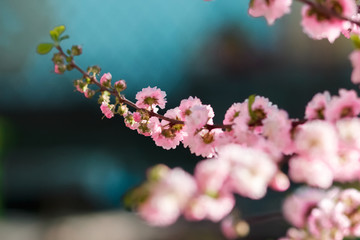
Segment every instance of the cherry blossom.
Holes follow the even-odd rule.
[[[142,91],[138,92],[136,95],[137,103],[136,101],[136,106],[140,108],[144,108],[150,110],[154,110],[152,111],[157,112],[158,109],[155,107],[158,106],[162,109],[165,108],[166,100],[165,98],[167,94],[156,87],[152,88],[150,87],[146,87],[148,88],[143,88]]]
[[[105,117],[110,118],[114,117],[114,114],[112,110],[111,110],[113,106],[108,104],[107,102],[103,101],[100,107],[100,108],[102,112],[105,116]]]
[[[266,19],[269,25],[272,25],[275,21],[277,19],[281,17],[285,14],[290,13],[290,7],[292,3],[292,0],[251,0],[250,2],[249,13],[251,16],[256,17],[264,16]]]
[[[346,26],[347,22],[341,19],[330,16],[309,5],[304,5],[302,8],[302,19],[301,23],[304,32],[312,38],[316,39],[320,39],[327,38],[331,44],[339,37],[341,32]],[[320,1],[315,4],[320,4],[324,8],[334,11],[338,14],[340,14],[344,17],[350,18],[357,13],[357,7],[354,0],[326,0],[324,1]]]
[[[107,73],[103,74],[100,80],[100,84],[104,86],[108,86],[110,83],[112,79],[112,77],[111,73]]]

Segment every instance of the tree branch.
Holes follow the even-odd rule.
[[[73,59],[70,62],[71,66],[82,74],[85,78],[89,78],[91,81],[90,83],[94,84],[100,88],[101,90],[105,90],[109,92],[109,93],[117,98],[119,102],[127,105],[135,109],[135,110],[139,110],[147,112],[151,117],[156,117],[163,120],[167,121],[174,125],[177,124],[185,124],[184,121],[169,118],[162,115],[149,110],[137,107],[135,103],[127,99],[123,96],[118,93],[115,89],[102,86],[100,82],[93,76],[91,76],[75,63]],[[203,127],[210,130],[217,128],[226,129],[231,129],[231,125],[230,125],[207,124]],[[68,58],[69,56],[64,52],[60,46],[55,47],[63,57]]]

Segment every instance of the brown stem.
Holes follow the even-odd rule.
[[[348,21],[359,26],[360,26],[360,22],[343,16],[332,10],[321,5],[310,0],[298,0],[296,1],[301,2],[309,6],[318,12],[325,15],[326,16],[330,17],[334,17],[338,19]]]
[[[149,110],[140,108],[136,106],[136,104],[126,98],[118,93],[115,89],[102,86],[98,80],[93,76],[91,76],[77,65],[73,60],[70,61],[71,66],[80,72],[85,78],[89,78],[91,81],[91,83],[97,85],[100,89],[108,91],[111,94],[117,98],[119,102],[127,105],[135,109],[135,110],[139,110],[147,112],[151,117],[156,117],[163,120],[167,121],[174,125],[177,124],[184,124],[184,121],[169,118],[162,115]],[[211,130],[217,128],[227,129],[231,129],[231,125],[221,125],[213,124],[215,125],[207,124],[203,127],[209,130]],[[68,57],[65,53],[60,46],[56,47],[61,55],[66,58]]]

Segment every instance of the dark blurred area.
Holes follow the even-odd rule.
[[[148,2],[117,0],[94,1],[0,0],[0,174],[1,178],[0,199],[0,240],[17,239],[105,239],[223,239],[218,226],[209,222],[187,223],[181,220],[174,226],[164,229],[155,229],[146,225],[133,214],[123,210],[122,197],[128,190],[142,182],[147,168],[158,163],[164,163],[172,167],[180,166],[191,172],[199,158],[191,155],[189,151],[181,146],[175,150],[167,151],[155,146],[151,139],[140,135],[124,126],[122,118],[103,119],[96,99],[89,100],[73,90],[72,81],[81,75],[75,71],[61,75],[54,74],[50,55],[42,56],[35,54],[37,43],[49,41],[48,31],[55,26],[65,24],[70,38],[63,43],[65,48],[77,43],[83,46],[83,55],[76,60],[83,68],[96,64],[100,65],[104,72],[111,72],[113,79],[126,79],[128,86],[125,95],[133,101],[136,92],[147,86],[156,86],[167,92],[168,108],[176,107],[181,100],[190,96],[196,96],[214,108],[216,122],[221,123],[226,110],[235,102],[242,102],[253,93],[267,97],[281,108],[287,110],[292,118],[303,118],[305,105],[315,93],[328,90],[335,95],[339,88],[355,88],[350,81],[351,67],[348,58],[352,45],[343,39],[339,39],[333,44],[323,41],[313,41],[303,34],[300,25],[300,5],[294,4],[291,15],[287,15],[270,28],[263,19],[254,19],[247,15],[247,1],[226,1],[204,2],[200,0],[167,1],[153,0]],[[263,213],[279,211],[284,194],[270,192],[266,198],[259,201],[238,198],[238,206],[245,217]],[[287,226],[283,220],[278,220],[253,226],[249,239],[275,238],[284,234]]]

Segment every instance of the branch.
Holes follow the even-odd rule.
[[[139,110],[147,112],[151,117],[156,117],[163,120],[167,121],[174,125],[177,124],[185,124],[185,122],[183,121],[178,120],[169,118],[162,115],[149,110],[137,107],[135,103],[127,99],[123,96],[118,93],[115,89],[102,86],[98,80],[93,76],[91,76],[75,63],[73,59],[70,62],[71,66],[80,72],[85,78],[89,78],[91,81],[90,83],[97,85],[101,90],[105,90],[109,92],[109,93],[117,98],[119,102],[127,105],[135,109],[135,110]],[[203,127],[209,130],[210,130],[218,128],[227,129],[231,129],[231,125],[209,124],[207,124]],[[60,46],[56,46],[56,47],[59,52],[63,57],[68,58],[67,54],[64,52]]]
[[[261,215],[258,215],[250,217],[245,218],[245,221],[249,223],[250,224],[256,224],[262,222],[272,221],[276,219],[283,219],[283,214],[280,212],[272,212],[268,213],[265,213]]]

